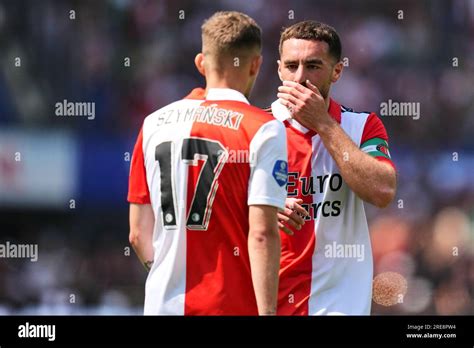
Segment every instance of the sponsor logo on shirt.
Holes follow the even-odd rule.
[[[288,172],[288,183],[287,187],[288,197],[294,197],[303,198],[306,196],[312,196],[316,194],[321,194],[325,192],[337,192],[342,189],[343,183],[342,176],[338,173],[334,173],[317,176],[300,176],[300,172]],[[307,220],[315,220],[321,217],[336,217],[340,215],[344,206],[340,200],[325,200],[311,203],[304,203],[300,205],[311,214],[303,219]]]

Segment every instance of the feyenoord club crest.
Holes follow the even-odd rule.
[[[381,152],[388,156],[390,156],[388,148],[384,145],[386,144],[380,144],[376,146],[377,151]]]

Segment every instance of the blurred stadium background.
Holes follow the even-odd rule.
[[[98,1],[1,0],[0,10],[0,243],[39,243],[39,258],[37,262],[21,259],[0,259],[0,314],[141,314],[145,273],[132,251],[128,252],[128,208],[126,198],[129,156],[143,118],[152,111],[185,95],[192,88],[203,85],[203,81],[194,68],[193,59],[200,48],[200,24],[216,10],[240,10],[254,17],[262,27],[264,35],[264,64],[252,96],[252,103],[265,108],[275,99],[279,82],[276,71],[277,48],[281,28],[303,19],[316,19],[334,26],[341,36],[344,56],[349,59],[342,78],[332,89],[333,97],[348,107],[380,113],[380,103],[390,100],[421,103],[421,117],[382,117],[390,138],[391,152],[399,172],[399,186],[396,200],[389,208],[382,210],[367,206],[375,264],[374,275],[387,271],[400,272],[408,281],[408,291],[402,303],[389,307],[373,304],[373,314],[474,314],[474,0],[448,1],[285,1],[183,1],[108,0]],[[96,119],[55,116],[55,104],[64,100],[95,103]]]

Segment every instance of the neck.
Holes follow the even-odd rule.
[[[323,100],[325,100],[326,110],[329,110],[330,101],[330,97],[328,96]]]
[[[247,81],[243,81],[243,79],[236,76],[229,75],[225,76],[219,76],[216,74],[211,74],[208,76],[206,76],[206,93],[211,88],[227,88],[239,91],[240,92],[245,95],[247,91],[246,92],[247,86]]]
[[[327,96],[323,99],[325,100],[326,109],[329,110],[330,102],[330,98],[329,93],[330,95],[330,90],[331,86],[330,85],[327,92]]]

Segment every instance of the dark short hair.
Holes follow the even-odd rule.
[[[282,50],[283,42],[291,38],[317,41],[322,41],[327,43],[329,47],[329,54],[338,61],[341,61],[342,48],[340,39],[334,28],[326,24],[310,20],[306,20],[293,25],[284,29],[281,34],[279,46],[279,51],[281,56]]]

